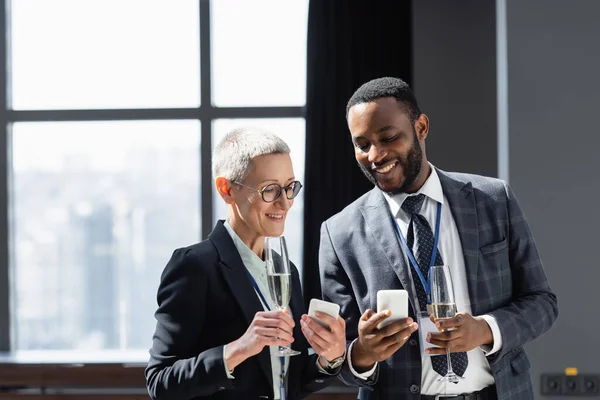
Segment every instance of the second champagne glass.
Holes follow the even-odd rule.
[[[451,276],[448,265],[441,266],[431,266],[430,271],[431,299],[432,303],[433,313],[435,320],[450,318],[454,317],[457,311]],[[455,383],[464,378],[457,375],[453,372],[449,348],[446,348],[447,364],[447,372],[445,376],[439,378],[438,380],[444,380]]]
[[[291,296],[292,285],[291,278],[291,271],[286,244],[284,236],[278,237],[265,237],[265,244],[264,249],[269,291],[273,302],[279,311],[287,309]],[[289,347],[279,346],[278,351],[272,355],[285,356],[297,355],[301,353],[294,350]]]

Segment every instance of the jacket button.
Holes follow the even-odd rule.
[[[411,393],[415,394],[419,393],[420,388],[419,387],[418,385],[414,384],[412,384],[409,389]]]
[[[409,345],[414,347],[415,346],[417,345],[417,341],[414,339],[410,339],[409,341]]]

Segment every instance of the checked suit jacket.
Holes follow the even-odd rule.
[[[500,351],[488,357],[495,382],[499,400],[530,400],[534,398],[530,373],[530,363],[522,345],[548,331],[558,316],[557,300],[549,285],[529,226],[513,193],[506,183],[498,179],[468,174],[444,172],[436,169],[459,233],[464,256],[469,295],[473,315],[492,314],[499,326],[503,343]],[[348,344],[358,337],[358,321],[366,309],[376,309],[376,291],[383,289],[406,289],[410,292],[410,272],[394,228],[389,208],[380,189],[374,188],[322,224],[319,260],[321,282],[324,299],[341,305],[340,313],[346,321]],[[408,342],[387,360],[379,363],[376,373],[367,381],[355,378],[345,363],[340,377],[346,384],[360,386],[359,399],[418,399],[420,394],[414,392],[421,382],[421,360],[418,337],[416,331]],[[414,307],[411,303],[411,313],[414,319]]]

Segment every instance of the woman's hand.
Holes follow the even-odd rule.
[[[301,317],[301,325],[302,331],[308,342],[318,355],[330,362],[339,357],[344,356],[346,349],[346,337],[345,320],[338,315],[337,319],[320,312],[316,312],[315,316],[329,326],[329,329],[320,325],[317,321],[305,314]]]
[[[295,324],[289,314],[283,311],[275,310],[277,311],[265,311],[257,312],[253,320],[244,335],[238,339],[226,345],[225,354],[225,358],[226,366],[230,371],[245,360],[261,352],[265,346],[286,346],[294,341],[293,334],[293,328]]]

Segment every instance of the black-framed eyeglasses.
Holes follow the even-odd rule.
[[[291,200],[295,198],[299,193],[302,187],[301,182],[297,181],[293,181],[288,185],[284,187],[278,184],[269,184],[260,190],[249,186],[247,186],[235,181],[230,181],[237,185],[245,187],[256,191],[261,194],[263,201],[270,203],[276,201],[280,197],[283,190],[285,190],[286,195],[287,199]]]

